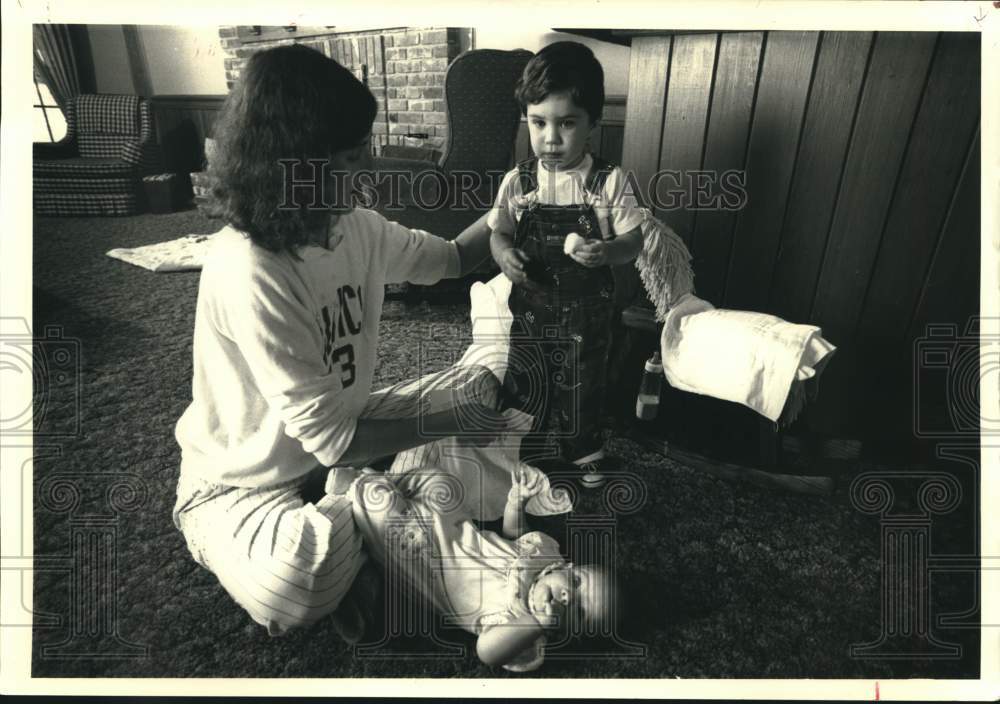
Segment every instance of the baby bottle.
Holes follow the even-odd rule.
[[[652,420],[657,416],[660,398],[660,393],[663,370],[660,354],[657,350],[650,359],[646,361],[636,403],[636,417],[641,420]]]

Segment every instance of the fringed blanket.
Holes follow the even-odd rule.
[[[793,324],[767,314],[719,309],[694,295],[694,279],[690,254],[682,239],[669,227],[644,209],[643,248],[635,263],[655,309],[657,320],[664,323],[661,344],[664,373],[674,388],[743,404],[780,425],[788,425],[799,415],[808,397],[815,396],[816,380],[836,348],[822,337],[819,327]],[[460,363],[488,365],[501,380],[506,372],[511,319],[508,303],[511,284],[502,274],[485,284],[475,283],[470,291],[473,341]]]

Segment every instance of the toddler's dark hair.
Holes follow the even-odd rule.
[[[591,50],[583,44],[571,41],[559,41],[546,46],[530,59],[515,89],[515,96],[521,106],[522,114],[526,113],[528,105],[541,102],[554,92],[568,91],[576,104],[586,110],[592,121],[596,122],[602,115],[605,98],[603,68]]]
[[[297,178],[310,178],[305,159],[327,159],[332,153],[360,144],[370,131],[378,107],[373,95],[350,71],[318,51],[301,45],[290,45],[254,53],[227,99],[215,126],[216,150],[209,164],[214,207],[233,226],[247,233],[255,243],[271,251],[292,251],[308,242],[310,231],[324,223],[330,212],[321,207],[279,208],[285,197],[284,171],[279,159],[301,160],[302,169],[296,169]]]

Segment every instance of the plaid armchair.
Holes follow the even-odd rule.
[[[132,215],[144,209],[142,176],[157,171],[161,166],[151,111],[147,101],[135,95],[101,95],[83,94],[68,102],[64,109],[67,126],[66,138],[54,144],[35,143],[34,148],[33,191],[34,212],[40,215],[72,216],[87,215]]]

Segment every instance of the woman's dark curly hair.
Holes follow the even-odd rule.
[[[515,89],[515,96],[521,106],[522,114],[526,114],[527,106],[541,102],[554,92],[569,91],[574,103],[586,110],[593,123],[601,119],[605,98],[603,68],[590,49],[584,45],[574,41],[560,41],[545,46],[529,60]]]
[[[248,234],[253,242],[269,250],[292,252],[309,241],[309,233],[325,223],[330,211],[304,203],[297,208],[279,208],[285,198],[285,170],[279,160],[293,159],[304,165],[307,159],[325,160],[336,151],[359,145],[370,131],[378,106],[372,94],[349,70],[317,51],[301,45],[291,45],[254,53],[227,99],[215,126],[216,150],[209,165],[214,209],[232,225]],[[308,177],[308,166],[296,170],[299,178]]]

